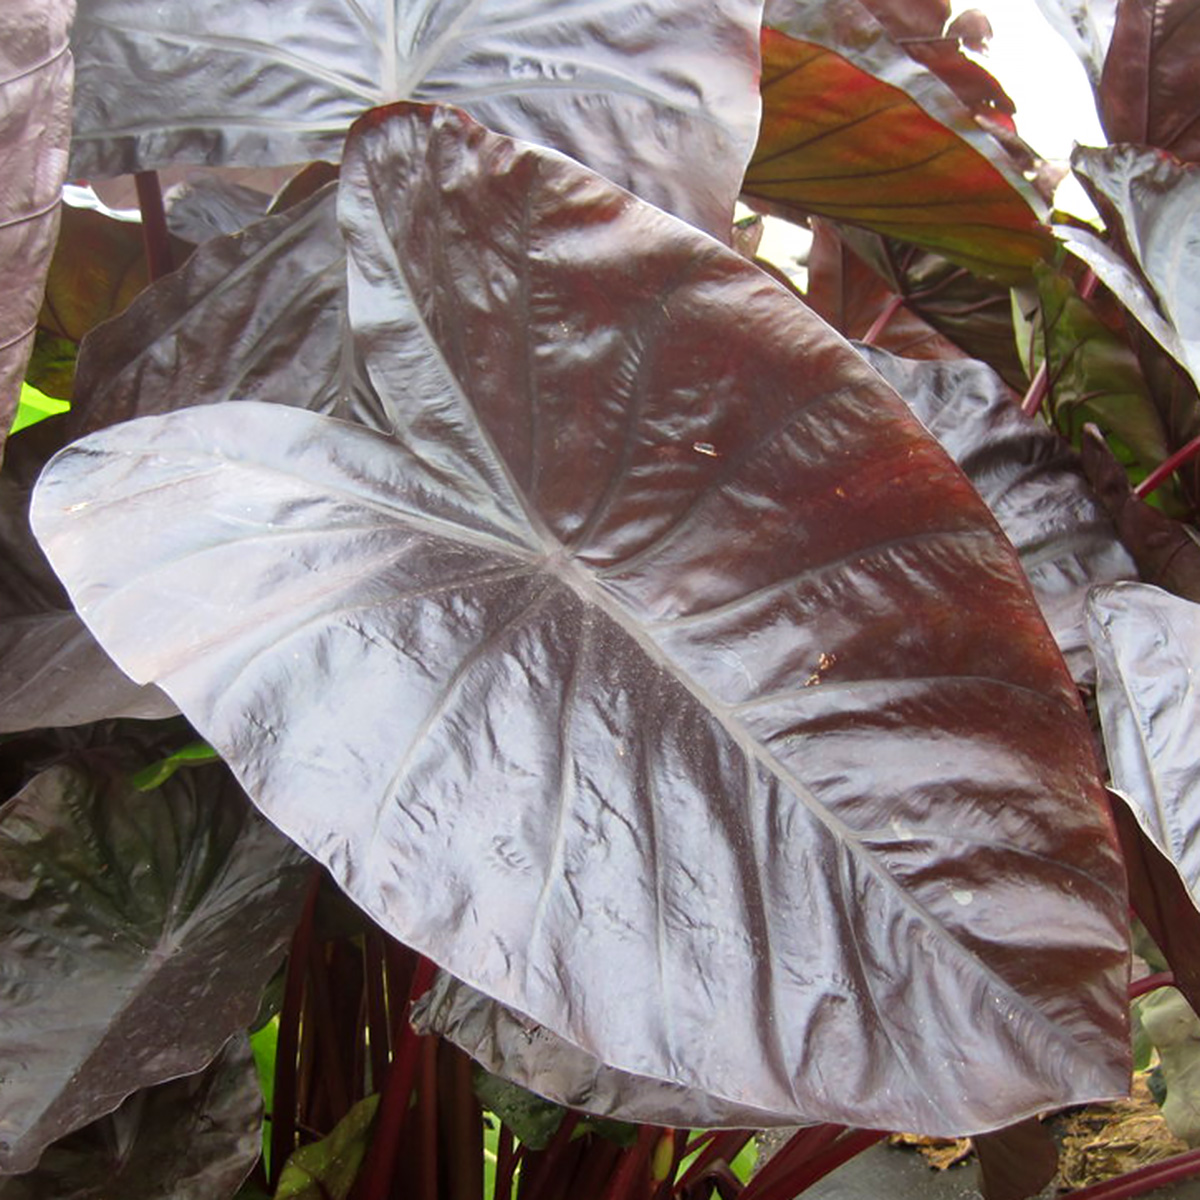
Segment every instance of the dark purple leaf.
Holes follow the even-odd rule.
[[[1092,585],[1136,578],[1136,567],[1084,477],[1079,460],[1062,439],[1041,422],[1023,416],[1002,379],[983,364],[971,361],[913,362],[867,346],[859,350],[890,383],[971,480],[1016,549],[1049,626],[1077,682],[1088,683],[1095,675],[1085,630],[1085,599]]]
[[[1085,260],[1134,315],[1200,383],[1200,165],[1183,165],[1164,154],[1135,146],[1115,146],[1099,149],[1076,147],[1071,164],[1100,208],[1127,257],[1124,263],[1115,249],[1080,231],[1057,230],[1071,250]],[[1154,289],[1149,293],[1135,272]]]
[[[112,662],[79,617],[32,534],[28,522],[29,491],[52,446],[55,450],[62,444],[50,424],[29,429],[11,438],[4,472],[0,476],[0,594],[0,733],[45,727],[84,724],[110,717],[164,718],[177,712],[171,701],[155,687],[135,684]]]
[[[260,0],[88,0],[72,34],[79,72],[71,169],[79,176],[107,176],[170,163],[277,164],[341,158],[343,136],[354,119],[372,107],[407,98],[459,105],[496,130],[558,148],[650,200],[728,241],[734,201],[755,137],[759,107],[757,87],[760,0],[563,0],[553,5],[527,0],[419,0],[400,6],[393,0],[315,0],[299,6]]]
[[[387,423],[352,344],[346,314],[346,258],[336,221],[333,192],[328,188],[281,214],[254,224],[238,235],[205,242],[182,268],[148,288],[121,318],[95,330],[82,346],[77,370],[75,407],[65,419],[75,436],[132,417],[221,400],[264,400],[338,413],[378,428]]]
[[[72,59],[66,42],[74,11],[74,0],[7,0],[0,14],[0,189],[0,261],[5,262],[5,279],[0,291],[0,453],[17,404],[26,365],[32,347],[45,276],[58,229],[60,192],[67,170],[67,145],[71,128]]]
[[[227,1200],[235,1194],[261,1152],[262,1099],[249,1043],[244,1035],[237,1035],[204,1071],[131,1094],[115,1111],[50,1146],[33,1172],[0,1180],[0,1200],[190,1200]]]
[[[223,178],[215,173],[208,173],[165,189],[163,195],[168,227],[174,235],[194,244],[199,244],[213,237],[234,234],[265,215],[273,195]]]
[[[832,0],[819,4],[793,0],[771,0],[763,33],[763,125],[742,189],[751,202],[782,212],[829,217],[934,249],[959,264],[1007,282],[1021,278],[1053,244],[1035,211],[1038,201],[1007,156],[940,79],[909,57],[857,0]]]
[[[1196,62],[1200,49],[1200,4],[1195,0],[1119,0],[1114,28],[1097,93],[1101,121],[1110,142],[1136,143],[1169,151],[1181,160],[1200,160],[1200,97],[1196,85]]]
[[[0,949],[6,962],[21,965],[0,977],[0,1078],[0,1172],[28,1171],[49,1143],[115,1109],[133,1091],[202,1069],[233,1033],[249,1024],[292,928],[308,872],[303,856],[250,806],[222,765],[180,771],[158,790],[139,792],[128,775],[157,754],[115,747],[85,752],[38,775],[0,810]]]
[[[974,1138],[974,1147],[979,1165],[981,1194],[984,1200],[1021,1200],[1038,1195],[1054,1178],[1058,1169],[1058,1147],[1050,1130],[1035,1116],[1015,1125]]]
[[[1174,863],[1199,909],[1200,901],[1200,770],[1194,736],[1200,714],[1200,698],[1193,683],[1194,668],[1200,653],[1200,605],[1147,584],[1128,583],[1095,589],[1089,601],[1089,633],[1097,662],[1099,706],[1113,790],[1130,806],[1156,847]]]
[[[993,1128],[1047,1106],[1121,1090],[1126,1052],[1124,890],[1085,721],[1012,552],[965,479],[899,401],[826,325],[742,257],[558,155],[490,133],[458,112],[400,105],[363,119],[349,141],[338,202],[349,251],[350,315],[365,366],[393,422],[394,438],[283,405],[204,406],[105,430],[61,455],[43,477],[34,525],[92,629],[135,677],[159,679],[276,822],[328,864],[343,887],[401,941],[613,1067],[793,1117],[941,1131]]]
[[[1037,6],[1050,24],[1070,45],[1082,62],[1094,89],[1098,86],[1111,39],[1116,18],[1117,0],[1036,0]]]

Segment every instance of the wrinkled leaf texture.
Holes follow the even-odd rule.
[[[160,789],[141,793],[128,781],[128,769],[154,756],[149,746],[143,758],[115,748],[83,754],[40,773],[0,810],[0,941],[5,965],[0,977],[0,1078],[0,1171],[19,1172],[33,1169],[47,1144],[111,1111],[134,1091],[203,1069],[233,1034],[248,1025],[292,928],[309,868],[303,855],[249,805],[223,765],[178,773]]]
[[[1166,150],[1183,161],[1200,161],[1200,97],[1196,85],[1196,62],[1200,47],[1200,2],[1196,0],[1120,0],[1107,57],[1096,94],[1101,121],[1110,143],[1134,143]]]
[[[1111,277],[1106,256],[1086,254],[1087,243],[1067,244],[1094,269],[1143,325],[1186,368],[1194,380],[1200,383],[1200,165],[1182,164],[1165,155],[1141,147],[1125,145],[1095,149],[1077,146],[1071,164],[1124,249],[1129,263],[1153,289],[1153,299],[1143,291],[1139,301],[1136,290]]]
[[[32,346],[45,277],[58,230],[60,193],[67,169],[67,145],[70,134],[73,65],[67,39],[75,7],[73,0],[8,0],[0,14],[0,213],[0,261],[5,262],[5,282],[0,291],[0,453],[18,402],[24,371]]]
[[[356,343],[396,433],[391,437],[281,405],[204,406],[105,430],[55,459],[38,489],[33,525],[94,633],[135,678],[160,680],[272,819],[329,866],[343,887],[391,932],[479,989],[618,1069],[698,1090],[752,1114],[943,1131],[988,1128],[1069,1098],[1114,1093],[1123,1087],[1124,903],[1120,871],[1076,697],[1008,546],[965,479],[896,398],[827,326],[743,258],[559,155],[490,133],[457,111],[400,104],[361,120],[347,145],[339,192]]]
[[[1200,909],[1200,845],[1195,833],[1200,822],[1200,769],[1195,751],[1195,733],[1200,707],[1192,677],[1200,649],[1200,606],[1148,584],[1126,584],[1097,589],[1089,602],[1089,630],[1096,657],[1099,681],[1098,698],[1113,789],[1128,803],[1153,843],[1175,864],[1196,905]]]
[[[0,1200],[177,1200],[230,1200],[251,1170],[261,1151],[262,1098],[247,1037],[238,1033],[204,1071],[134,1093],[111,1114],[51,1145],[34,1171],[0,1180]]]
[[[940,362],[909,361],[865,345],[859,351],[892,386],[967,475],[1015,547],[1048,624],[1077,682],[1091,683],[1095,672],[1086,634],[1085,601],[1091,586],[1136,578],[1137,569],[1083,475],[1078,458],[1050,428],[1021,414],[1002,379],[982,363],[972,361]]]
[[[934,249],[970,269],[1008,281],[1022,278],[1052,243],[1034,208],[1035,198],[992,139],[982,132],[969,112],[937,77],[910,58],[857,0],[813,4],[800,0],[769,0],[763,33],[763,127],[742,188],[747,198],[781,213],[815,214],[855,224]]]
[[[25,430],[10,439],[4,473],[0,475],[0,592],[0,734],[29,729],[79,725],[112,717],[156,718],[174,715],[178,710],[158,688],[136,684],[114,665],[81,620],[28,526],[29,490],[50,452],[62,445],[52,422]]]
[[[541,0],[314,0],[299,6],[263,0],[84,0],[72,37],[79,66],[71,168],[76,176],[105,176],[182,162],[257,165],[340,159],[344,133],[357,116],[373,107],[403,98],[457,104],[494,129],[561,149],[651,201],[727,241],[737,189],[752,148],[760,110],[757,91],[759,0],[562,0],[549,6]]]

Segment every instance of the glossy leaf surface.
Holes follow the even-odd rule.
[[[1195,0],[1119,0],[1111,41],[1097,93],[1101,121],[1110,143],[1128,142],[1166,150],[1184,161],[1200,161],[1200,97],[1196,85],[1196,63],[1200,48],[1200,3]]]
[[[262,1101],[247,1038],[239,1033],[209,1066],[199,1073],[133,1093],[115,1112],[51,1145],[33,1172],[0,1180],[0,1200],[198,1200],[227,1200],[234,1195],[257,1159],[261,1146]]]
[[[136,684],[117,668],[81,620],[33,536],[28,523],[29,491],[48,454],[46,445],[61,446],[55,431],[48,426],[25,431],[10,439],[8,456],[0,482],[0,595],[0,733],[45,727],[77,725],[118,716],[153,718],[173,715],[178,710],[157,687]]]
[[[59,198],[67,167],[67,145],[70,134],[73,66],[67,40],[75,6],[73,0],[8,0],[0,14],[0,205],[0,261],[5,262],[5,282],[0,291],[0,452],[18,401],[24,371],[32,346],[45,275],[57,235]]]
[[[1134,562],[1117,538],[1114,527],[1084,477],[1078,459],[1060,437],[1042,423],[1023,416],[1003,381],[983,364],[971,361],[922,363],[905,360],[868,346],[859,350],[890,383],[965,472],[1016,548],[1047,622],[1077,682],[1089,682],[1095,675],[1085,630],[1084,602],[1091,586],[1137,577]]]
[[[1195,731],[1200,708],[1192,678],[1200,651],[1200,605],[1146,584],[1128,584],[1096,590],[1089,604],[1090,631],[1099,677],[1098,697],[1113,788],[1127,802],[1156,846],[1173,862],[1200,908],[1200,847],[1195,833],[1200,819],[1200,768],[1195,751]]]
[[[181,162],[257,165],[340,159],[345,133],[355,118],[372,107],[407,98],[462,106],[490,127],[562,150],[649,200],[727,240],[733,205],[758,124],[757,37],[762,0],[569,0],[551,5],[532,0],[317,0],[299,6],[262,0],[87,0],[73,33],[79,73],[72,156],[74,174],[104,176]]]
[[[1097,150],[1077,146],[1071,163],[1129,253],[1130,263],[1152,287],[1160,313],[1151,304],[1131,298],[1118,282],[1113,289],[1131,311],[1200,384],[1200,165],[1181,165],[1169,157],[1135,146],[1118,146]],[[1096,272],[1106,283],[1110,283],[1102,261]]]
[[[159,680],[282,828],[327,863],[345,890],[402,941],[611,1066],[792,1117],[943,1130],[999,1125],[1068,1096],[1119,1091],[1124,1039],[1124,898],[1111,832],[1100,810],[1088,729],[1011,550],[965,479],[897,399],[827,326],[743,258],[560,156],[489,133],[458,112],[399,105],[357,125],[343,164],[338,207],[349,250],[350,322],[394,437],[281,405],[204,406],[105,430],[57,458],[40,485],[33,523],[89,624],[134,678]]]
[[[1050,245],[1027,190],[1001,152],[942,83],[903,52],[856,0],[841,0],[819,5],[792,0],[771,0],[763,35],[763,123],[742,191],[750,198],[781,210],[828,216],[935,249],[964,266],[1005,279],[1020,278]]]
[[[114,1109],[138,1089],[204,1068],[233,1033],[247,1026],[292,929],[307,871],[302,854],[251,808],[223,766],[180,772],[155,792],[138,792],[127,775],[153,754],[115,748],[91,751],[40,773],[0,810],[0,943],[7,966],[0,978],[3,1025],[0,1029],[0,1169],[14,1172],[32,1169],[46,1145]]]

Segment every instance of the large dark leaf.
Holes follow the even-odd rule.
[[[224,767],[217,765],[180,772],[155,792],[138,791],[127,775],[155,754],[115,747],[92,751],[42,772],[0,810],[0,943],[6,967],[0,978],[0,1077],[0,1171],[30,1170],[48,1144],[117,1107],[133,1091],[201,1069],[233,1033],[249,1024],[295,920],[307,872],[302,855],[248,804]]]
[[[1128,258],[1124,265],[1113,249],[1081,232],[1060,232],[1070,249],[1084,259],[1144,326],[1200,382],[1200,165],[1183,165],[1165,155],[1136,146],[1111,146],[1100,150],[1077,146],[1071,165],[1084,182]],[[1148,292],[1133,271],[1150,284],[1153,293]]]
[[[1200,94],[1196,86],[1196,63],[1200,48],[1200,2],[1196,0],[1120,0],[1110,46],[1097,92],[1098,108],[1109,141],[1135,143],[1167,150],[1182,160],[1200,160]]]
[[[903,52],[857,0],[836,0],[818,5],[797,0],[771,0],[763,36],[763,124],[743,188],[747,197],[781,210],[828,216],[935,249],[963,266],[1005,279],[1020,278],[1044,254],[1050,241],[1032,205],[1037,202],[1002,153],[945,85]]]
[[[1085,599],[1092,585],[1136,578],[1136,567],[1085,479],[1078,458],[1055,432],[1022,414],[1002,380],[984,364],[973,362],[913,362],[867,346],[860,351],[896,390],[969,477],[1016,548],[1047,622],[1077,682],[1087,683],[1095,677],[1085,629]]]
[[[350,252],[350,317],[395,438],[290,407],[249,403],[191,409],[102,431],[58,458],[43,477],[34,524],[92,629],[135,677],[159,679],[279,825],[328,863],[343,886],[401,940],[610,1065],[783,1115],[942,1131],[987,1128],[1071,1098],[1119,1092],[1124,1081],[1124,896],[1111,832],[1101,813],[1088,730],[1013,554],[965,479],[891,392],[827,326],[743,258],[560,156],[493,135],[457,112],[400,105],[365,118],[349,142],[338,201]]]
[[[1054,1178],[1058,1168],[1059,1157],[1057,1144],[1051,1131],[1038,1118],[1033,1117],[1008,1128],[980,1136],[973,1142],[979,1165],[980,1189],[983,1200],[1024,1200],[1038,1195]]]
[[[25,368],[32,347],[45,276],[58,228],[59,198],[67,167],[67,144],[70,133],[73,64],[66,40],[75,8],[73,0],[7,0],[0,14],[0,195],[0,261],[5,262],[5,279],[0,291],[0,452],[18,401]]]
[[[1126,584],[1097,589],[1089,602],[1089,628],[1098,668],[1098,698],[1113,789],[1128,803],[1156,847],[1173,862],[1200,909],[1200,766],[1195,750],[1195,733],[1200,715],[1200,699],[1192,681],[1200,649],[1200,605],[1147,584]]]
[[[50,450],[62,445],[53,426],[54,422],[28,429],[10,439],[8,460],[0,477],[0,591],[0,733],[46,727],[76,725],[119,716],[150,718],[170,716],[178,710],[156,687],[135,684],[114,664],[82,622],[32,534],[28,521],[29,491]]]
[[[457,104],[491,127],[565,151],[642,196],[727,240],[734,202],[758,124],[757,37],[762,0],[562,0],[549,6],[540,0],[334,0],[282,5],[265,0],[87,0],[73,34],[79,72],[71,168],[79,176],[120,174],[172,162],[279,164],[338,158],[350,122],[371,107],[407,98]]]
[[[131,1094],[113,1113],[51,1145],[34,1172],[0,1180],[0,1200],[181,1200],[225,1200],[233,1196],[259,1156],[261,1145],[262,1100],[249,1044],[244,1035],[237,1035],[205,1071]]]

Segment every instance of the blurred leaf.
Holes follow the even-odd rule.
[[[232,1034],[247,1025],[294,924],[307,870],[302,854],[252,810],[224,767],[215,765],[178,775],[153,795],[131,787],[126,772],[145,750],[115,746],[91,751],[41,773],[0,810],[0,948],[6,958],[22,962],[20,975],[0,978],[4,1020],[0,1033],[0,1170],[29,1170],[49,1143],[112,1110],[135,1090],[201,1069]]]
[[[495,1114],[513,1133],[522,1144],[533,1150],[544,1150],[561,1124],[566,1111],[563,1107],[482,1068],[477,1066],[474,1075],[475,1094],[485,1109]]]
[[[14,434],[49,417],[58,415],[69,410],[70,406],[69,402],[56,399],[43,393],[27,383],[22,383],[20,399],[9,434]]]
[[[27,382],[48,396],[69,402],[73,393],[73,384],[78,346],[70,340],[52,335],[45,330],[38,329],[26,373]]]
[[[979,1166],[982,1200],[1025,1200],[1038,1194],[1054,1179],[1058,1169],[1059,1156],[1057,1144],[1051,1131],[1035,1116],[1015,1125],[973,1138],[973,1143]]]
[[[380,1096],[372,1095],[355,1104],[327,1138],[300,1148],[293,1153],[283,1169],[273,1200],[347,1200],[365,1157]]]
[[[32,1173],[0,1179],[0,1200],[226,1200],[236,1193],[258,1156],[262,1104],[244,1035],[237,1035],[203,1071],[132,1094],[112,1113],[50,1145]]]
[[[0,259],[5,265],[5,280],[0,292],[0,454],[17,406],[33,341],[46,272],[59,226],[59,199],[67,168],[67,150],[71,129],[73,63],[67,42],[75,7],[73,0],[7,0],[0,12],[0,187]]]
[[[1120,538],[1135,560],[1141,580],[1158,585],[1180,596],[1200,603],[1200,538],[1192,527],[1169,517],[1134,496],[1126,470],[1112,453],[1099,431],[1093,428],[1085,428],[1082,441],[1082,459],[1085,472],[1102,503],[1114,521]]]
[[[149,791],[160,787],[182,767],[212,762],[220,757],[206,742],[193,742],[147,766],[135,772],[131,777],[132,786],[141,791]]]
[[[771,0],[763,33],[763,119],[758,143],[742,189],[748,197],[786,215],[793,212],[830,217],[935,249],[962,266],[1005,280],[1021,279],[1052,244],[1032,205],[1037,202],[997,144],[988,138],[945,85],[901,50],[858,0],[833,0],[819,5],[797,0]]]
[[[1160,1105],[1164,1117],[1173,1134],[1193,1147],[1200,1145],[1200,1020],[1180,991],[1173,987],[1165,987],[1150,993],[1141,1000],[1139,1006],[1141,1021],[1146,1034],[1159,1055],[1162,1081],[1167,1095]]]
[[[1112,36],[1116,17],[1117,0],[1036,0],[1037,5],[1053,28],[1067,41],[1080,59],[1094,88],[1098,87],[1104,63]]]
[[[1110,143],[1133,143],[1167,150],[1181,160],[1196,162],[1200,157],[1200,94],[1196,86],[1196,65],[1200,50],[1200,2],[1196,0],[1120,0],[1111,41],[1097,92],[1099,115]]]

